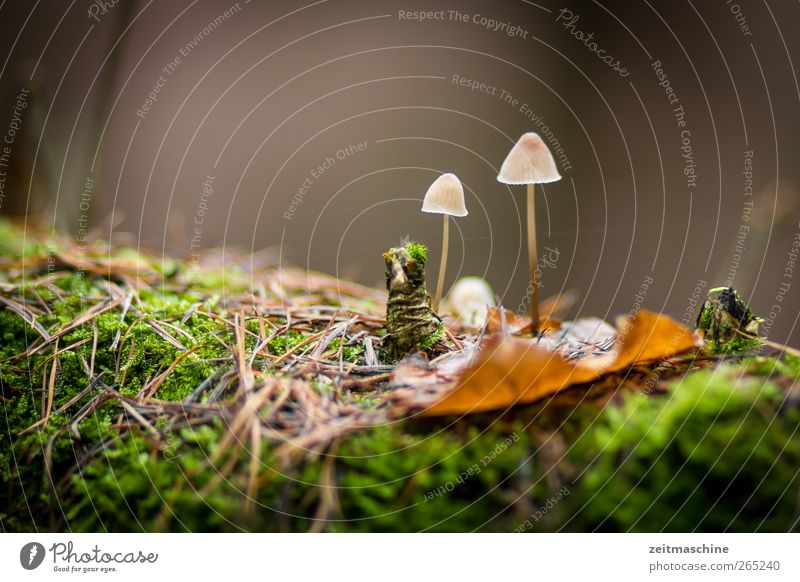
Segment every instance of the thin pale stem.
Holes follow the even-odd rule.
[[[764,340],[764,344],[768,346],[779,350],[783,352],[791,355],[795,357],[800,357],[800,351],[789,346],[768,340]]]
[[[530,291],[531,313],[531,327],[534,334],[538,332],[539,326],[538,282],[536,278],[536,274],[538,269],[538,261],[536,239],[534,184],[527,184],[527,228],[528,248],[530,271]]]
[[[439,307],[443,292],[447,259],[448,255],[449,233],[449,216],[444,213],[443,232],[443,243],[437,284],[432,306],[433,311],[437,312]]]

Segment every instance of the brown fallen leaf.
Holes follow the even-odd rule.
[[[469,341],[469,344],[460,350],[452,352],[438,358],[431,363],[423,353],[417,353],[402,360],[396,367],[392,373],[390,379],[392,387],[413,387],[417,389],[428,386],[440,388],[444,385],[453,385],[459,377],[461,373],[471,362],[475,354],[475,344]]]
[[[569,361],[558,353],[541,347],[534,340],[493,336],[488,338],[473,363],[462,372],[453,389],[422,413],[429,416],[473,413],[506,408],[514,405],[530,403],[575,385],[590,382],[606,374],[623,370],[640,363],[667,358],[696,347],[698,341],[689,329],[668,317],[647,311],[640,311],[636,315],[619,318],[617,325],[617,341],[614,349],[603,355],[588,355],[577,362]]]
[[[616,345],[619,338],[617,329],[599,318],[590,317],[562,323],[560,328],[548,330],[537,339],[537,344],[541,347],[550,351],[558,352],[568,360],[579,360],[585,357],[605,354]]]

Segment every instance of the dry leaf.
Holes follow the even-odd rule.
[[[476,347],[474,342],[466,341],[464,346],[461,350],[452,352],[436,359],[436,362],[430,362],[424,354],[418,353],[406,358],[399,363],[391,375],[391,384],[394,388],[401,387],[410,387],[419,388],[425,386],[441,387],[443,385],[453,385],[465,368],[470,364],[476,353]]]
[[[530,334],[531,328],[530,319],[521,317],[514,312],[501,307],[493,307],[488,310],[486,329],[486,334],[496,334],[517,335]],[[561,324],[560,320],[540,317],[539,330],[558,329]]]
[[[621,317],[618,321],[617,334],[619,339],[614,350],[599,356],[588,354],[577,362],[569,361],[560,354],[542,347],[532,340],[494,336],[488,339],[473,364],[464,370],[453,389],[437,402],[424,411],[425,415],[465,414],[505,408],[518,404],[530,403],[574,385],[590,382],[605,374],[626,369],[638,363],[667,358],[696,346],[696,339],[688,328],[667,317],[647,311],[641,311],[634,316]]]
[[[486,319],[486,334],[503,333],[509,335],[519,335],[530,334],[531,330],[530,319],[519,315],[515,312],[501,307],[489,307]],[[577,302],[578,294],[576,290],[568,290],[563,293],[551,296],[540,302],[540,316],[539,330],[559,329],[561,324],[560,318]],[[504,317],[506,328],[504,333],[503,324]]]
[[[582,359],[588,355],[598,355],[607,353],[615,344],[618,339],[618,332],[614,327],[599,318],[591,317],[569,322],[564,322],[559,329],[555,329],[542,335],[537,341],[538,345],[548,350],[558,352],[566,358],[570,360]]]

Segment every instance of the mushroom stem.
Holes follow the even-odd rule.
[[[527,185],[527,229],[528,247],[530,271],[530,284],[531,294],[530,298],[531,306],[531,328],[534,335],[538,332],[539,326],[538,283],[536,279],[536,275],[538,268],[538,261],[536,239],[535,208],[534,187],[533,182]]]
[[[432,305],[432,311],[437,312],[439,307],[443,292],[445,276],[445,272],[448,254],[449,232],[449,215],[445,214],[443,216],[443,238],[441,258],[436,289]]]

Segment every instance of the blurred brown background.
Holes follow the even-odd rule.
[[[800,47],[791,26],[800,19],[800,5],[792,2],[536,2],[378,2],[360,1],[276,2],[156,0],[57,3],[10,0],[0,4],[0,134],[9,139],[0,213],[28,217],[75,235],[87,226],[105,234],[128,232],[145,245],[188,256],[215,247],[280,248],[282,260],[372,284],[381,283],[383,268],[380,252],[407,234],[430,245],[438,259],[440,219],[418,212],[426,187],[441,172],[454,171],[466,186],[470,216],[454,221],[448,282],[462,275],[484,275],[511,310],[521,303],[527,282],[521,187],[508,189],[494,179],[509,146],[525,131],[548,132],[563,148],[562,181],[538,190],[539,249],[551,248],[559,259],[543,272],[544,296],[574,287],[583,294],[573,314],[611,317],[632,310],[639,294],[646,308],[694,319],[693,289],[732,282],[761,314],[777,316],[767,325],[771,340],[796,344],[800,284],[792,281],[791,245],[800,232],[795,188],[800,180],[800,91],[793,63],[800,62]],[[409,12],[436,11],[422,23]],[[644,297],[638,291],[652,277]]]

